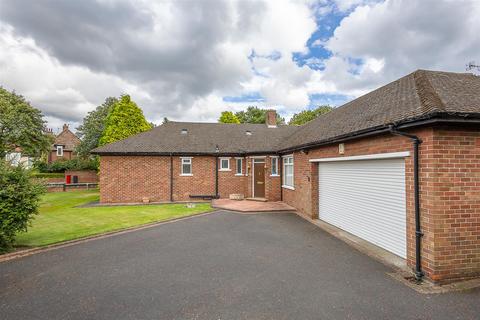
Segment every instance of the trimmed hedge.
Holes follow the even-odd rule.
[[[53,162],[49,164],[41,161],[34,163],[34,168],[38,170],[41,173],[62,173],[68,170],[93,170],[98,171],[99,163],[98,158],[88,159],[84,159],[76,158],[69,160],[58,160]]]

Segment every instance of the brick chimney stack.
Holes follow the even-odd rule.
[[[268,128],[275,128],[277,127],[276,114],[276,110],[272,109],[266,111],[266,124]]]
[[[63,131],[67,131],[69,127],[68,124],[64,124],[63,127]]]

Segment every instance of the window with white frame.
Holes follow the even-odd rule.
[[[56,155],[59,156],[63,156],[63,146],[59,145],[57,145],[56,148]]]
[[[243,175],[243,158],[236,158],[236,175]]]
[[[287,188],[294,188],[294,168],[293,155],[289,155],[291,156],[287,156],[283,157],[283,186]]]
[[[219,170],[222,171],[230,171],[230,158],[221,158],[219,159],[220,163],[220,167]]]
[[[181,175],[186,176],[191,176],[192,174],[192,158],[181,158]]]
[[[278,176],[278,157],[272,157],[271,160],[271,176]]]

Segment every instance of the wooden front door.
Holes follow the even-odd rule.
[[[263,163],[254,163],[254,197],[259,198],[264,198],[265,196],[265,172],[264,168],[265,164]]]

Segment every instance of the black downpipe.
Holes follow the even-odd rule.
[[[170,202],[173,202],[173,157],[174,156],[170,155]]]
[[[218,187],[218,156],[216,156],[215,159],[216,164],[215,165],[215,196],[217,200],[219,198]]]
[[[421,254],[421,239],[424,233],[421,231],[420,216],[420,201],[419,178],[419,146],[423,141],[417,136],[404,132],[398,131],[392,126],[390,126],[390,131],[392,134],[406,137],[410,138],[413,142],[414,152],[414,191],[415,213],[415,244],[416,256],[415,273],[415,277],[417,281],[421,281],[422,277],[424,276],[424,272],[422,271]]]
[[[280,173],[280,197],[281,195],[280,201],[283,201],[283,186],[282,188],[283,182],[283,159],[280,155],[279,158],[278,164],[279,168],[278,169]]]

